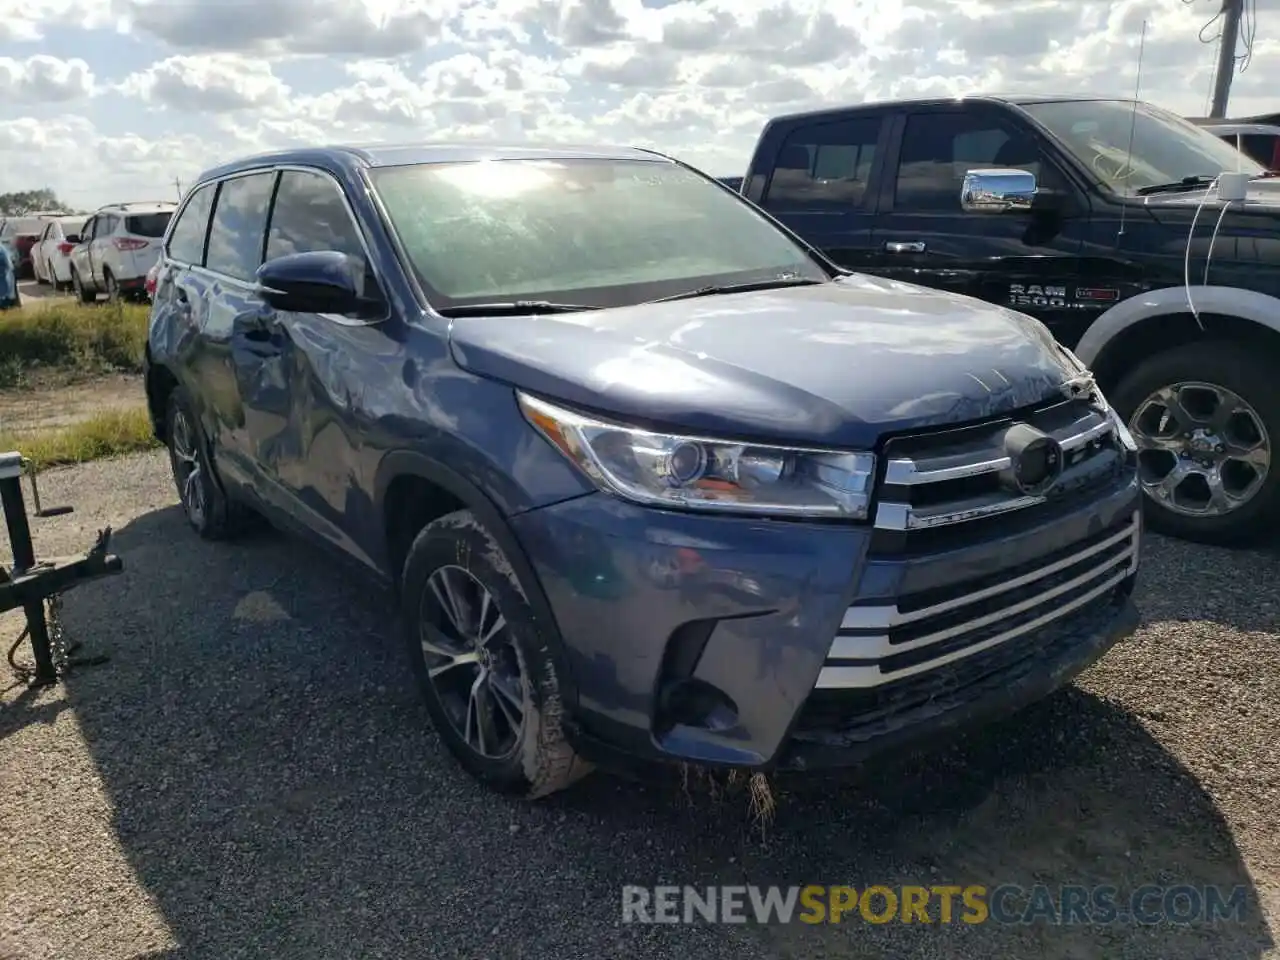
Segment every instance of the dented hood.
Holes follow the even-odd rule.
[[[450,325],[454,358],[465,369],[563,403],[614,417],[703,434],[799,444],[870,448],[887,432],[968,421],[1023,407],[1058,394],[1074,372],[1045,327],[1030,317],[974,299],[859,274],[823,285],[723,295],[563,315],[454,318]]]

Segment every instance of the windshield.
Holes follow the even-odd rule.
[[[594,160],[509,160],[388,167],[370,171],[375,188],[418,276],[436,307],[517,299],[568,302],[604,307],[631,304],[703,286],[766,280],[784,276],[825,280],[829,276],[793,241],[735,196],[691,171],[666,161]]]
[[[1260,176],[1265,170],[1230,144],[1174,114],[1140,102],[1135,111],[1133,102],[1091,100],[1026,104],[1023,108],[1060,140],[1063,145],[1096,174],[1105,185],[1117,194],[1132,195],[1144,188],[1199,177],[1211,178],[1224,171],[1238,171]],[[1132,152],[1129,147],[1132,130]]]

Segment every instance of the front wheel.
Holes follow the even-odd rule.
[[[73,269],[71,273],[72,286],[76,296],[81,303],[92,303],[96,301],[96,293],[86,288],[83,283],[78,272]]]
[[[1272,373],[1265,353],[1233,342],[1191,343],[1147,359],[1128,375],[1109,397],[1137,443],[1147,522],[1153,530],[1190,541],[1227,546],[1242,546],[1274,533],[1274,524],[1280,521],[1280,466],[1275,445],[1280,439],[1280,385]]]
[[[545,634],[534,616],[521,585],[496,540],[469,510],[446,515],[425,527],[411,546],[402,577],[402,612],[409,655],[436,730],[460,765],[477,780],[497,792],[539,797],[567,788],[592,768],[575,754],[564,735],[557,672]]]

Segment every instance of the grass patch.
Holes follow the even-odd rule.
[[[90,376],[113,372],[140,373],[144,356],[150,306],[119,302],[99,305],[60,303],[26,307],[0,314],[0,388],[27,386],[37,374],[55,370],[70,377]]]
[[[152,434],[152,428],[145,407],[134,410],[112,411],[100,413],[65,428],[11,434],[0,432],[0,452],[16,450],[32,460],[37,468],[78,463],[157,448],[159,444]]]

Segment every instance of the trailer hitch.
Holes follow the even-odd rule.
[[[37,561],[21,481],[24,474],[29,478],[36,518],[66,515],[74,510],[71,506],[42,507],[34,465],[18,452],[0,453],[0,500],[13,554],[13,568],[7,570],[0,564],[0,613],[19,608],[24,609],[27,626],[9,652],[9,664],[35,687],[53,684],[72,667],[95,665],[106,661],[106,657],[72,658],[80,644],[65,645],[60,615],[62,594],[85,582],[121,572],[124,565],[119,557],[109,553],[111,530],[109,526],[99,532],[95,544],[82,554]],[[33,670],[17,666],[12,658],[24,637],[29,637],[35,666]]]

